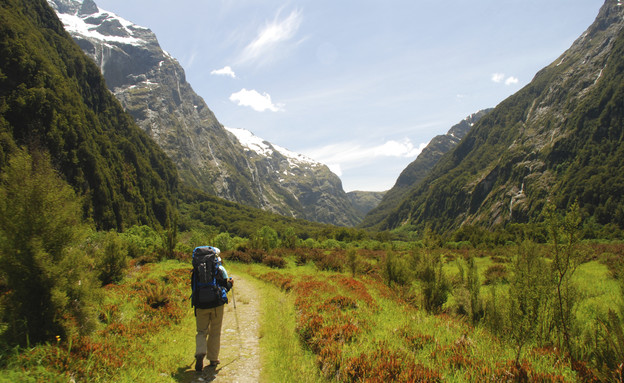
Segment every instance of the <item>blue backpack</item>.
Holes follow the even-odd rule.
[[[200,246],[193,249],[193,269],[191,277],[191,286],[192,290],[191,301],[191,305],[197,309],[205,309],[217,307],[222,305],[228,303],[227,294],[227,282],[220,271],[221,262],[213,247],[209,246]]]

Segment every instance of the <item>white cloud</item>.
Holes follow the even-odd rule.
[[[331,167],[335,167],[342,172],[342,169],[348,169],[358,167],[365,163],[374,161],[385,157],[416,158],[429,143],[422,143],[416,148],[410,139],[406,138],[401,141],[391,140],[376,146],[363,146],[357,143],[349,142],[334,144],[305,151],[306,155],[320,162],[333,165],[328,165],[334,173],[339,174]]]
[[[217,75],[228,76],[234,78],[236,78],[236,74],[235,73],[230,66],[226,66],[220,69],[214,70],[213,70],[209,73],[212,75]]]
[[[502,73],[495,73],[491,75],[491,80],[496,83],[501,83],[504,79],[505,75]]]
[[[264,26],[259,32],[256,38],[249,44],[245,47],[240,60],[244,62],[251,61],[255,61],[266,57],[272,51],[284,42],[293,38],[298,30],[302,20],[302,16],[300,11],[295,10],[283,20],[278,20],[279,13],[276,19]]]
[[[517,84],[519,82],[518,78],[511,76],[510,76],[505,79],[506,75],[503,73],[493,73],[491,76],[491,81],[495,82],[496,83],[503,83],[508,86],[511,85]]]
[[[244,88],[241,91],[234,93],[229,97],[230,101],[235,102],[240,106],[248,106],[257,111],[261,112],[268,110],[275,112],[282,111],[284,106],[283,104],[273,104],[272,100],[270,95],[266,93],[261,94],[255,90],[248,90]]]
[[[505,85],[509,85],[516,84],[519,82],[518,78],[511,76],[512,77],[508,77],[505,81]]]
[[[375,156],[396,157],[416,157],[422,150],[427,144],[422,144],[417,148],[415,148],[411,141],[407,137],[401,142],[392,140],[388,141],[382,145],[375,147]]]

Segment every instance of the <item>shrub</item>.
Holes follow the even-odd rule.
[[[388,252],[383,262],[382,269],[383,276],[388,286],[392,286],[392,284],[397,284],[403,286],[408,285],[412,279],[408,265],[405,259],[401,258],[393,252]]]
[[[140,226],[133,226],[118,235],[123,240],[128,251],[128,255],[132,258],[137,258],[146,257],[155,259],[155,255],[159,249],[163,247],[161,236],[154,230],[150,227],[145,225]]]
[[[145,303],[154,309],[166,306],[170,301],[170,293],[168,289],[164,283],[160,283],[156,281],[152,280],[148,280],[147,282],[141,285],[142,294],[145,298]]]
[[[351,270],[352,277],[356,278],[355,277],[357,273],[359,262],[358,255],[356,249],[352,248],[350,248],[347,252],[347,262],[350,272]]]
[[[272,268],[285,268],[286,264],[286,260],[278,256],[267,256],[263,259],[262,263]]]
[[[116,232],[111,231],[106,234],[103,240],[101,251],[96,252],[96,268],[99,279],[103,285],[120,282],[127,266],[127,251],[123,243]]]
[[[505,335],[507,312],[504,297],[499,298],[496,285],[490,285],[490,294],[484,299],[484,319],[483,321],[485,325],[490,331],[496,335],[501,336]]]
[[[298,266],[302,266],[308,263],[308,261],[312,260],[314,257],[315,252],[319,252],[318,251],[317,249],[313,249],[309,250],[301,248],[299,248],[294,250],[295,260],[296,265]]]
[[[320,247],[319,243],[315,240],[312,238],[308,238],[303,241],[302,242],[302,246],[309,249],[315,249]]]
[[[223,252],[222,251],[221,256],[224,260],[241,262],[242,263],[249,264],[253,261],[250,255],[245,252],[236,250],[238,251],[233,251]]]
[[[506,266],[503,264],[496,264],[489,267],[488,268],[485,273],[485,279],[484,284],[488,285],[502,283],[508,283],[508,274]]]
[[[422,282],[422,291],[425,309],[429,312],[439,312],[442,307],[447,300],[451,285],[444,272],[442,258],[438,255],[428,254],[423,259],[422,263],[417,273],[418,277]]]
[[[267,255],[266,251],[265,251],[261,249],[249,249],[247,252],[251,258],[254,263],[262,263],[264,259]]]
[[[320,270],[329,271],[333,271],[342,272],[344,263],[344,258],[336,255],[336,254],[329,255],[324,253],[320,253],[320,254],[316,256],[314,260],[315,264]]]
[[[341,249],[344,245],[344,243],[334,239],[328,239],[324,241],[323,241],[321,245],[321,248],[330,250],[333,249]]]

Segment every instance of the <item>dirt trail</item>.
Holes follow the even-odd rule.
[[[232,292],[228,293],[230,303],[225,306],[224,320],[222,330],[220,359],[221,363],[216,370],[206,366],[201,374],[195,373],[191,382],[218,382],[239,383],[258,382],[260,374],[259,331],[259,322],[260,298],[257,291],[251,283],[235,274],[230,273],[235,282],[233,290],[234,295],[232,298]]]

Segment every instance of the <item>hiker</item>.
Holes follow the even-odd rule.
[[[208,360],[211,367],[215,367],[220,363],[219,358],[221,330],[224,311],[224,304],[228,303],[227,292],[233,287],[233,279],[229,278],[219,256],[220,252],[218,248],[210,246],[203,246],[193,249],[193,274],[191,279],[192,291],[192,304],[195,308],[196,324],[196,349],[195,353],[196,363],[195,369],[199,372],[203,371],[204,357]]]

